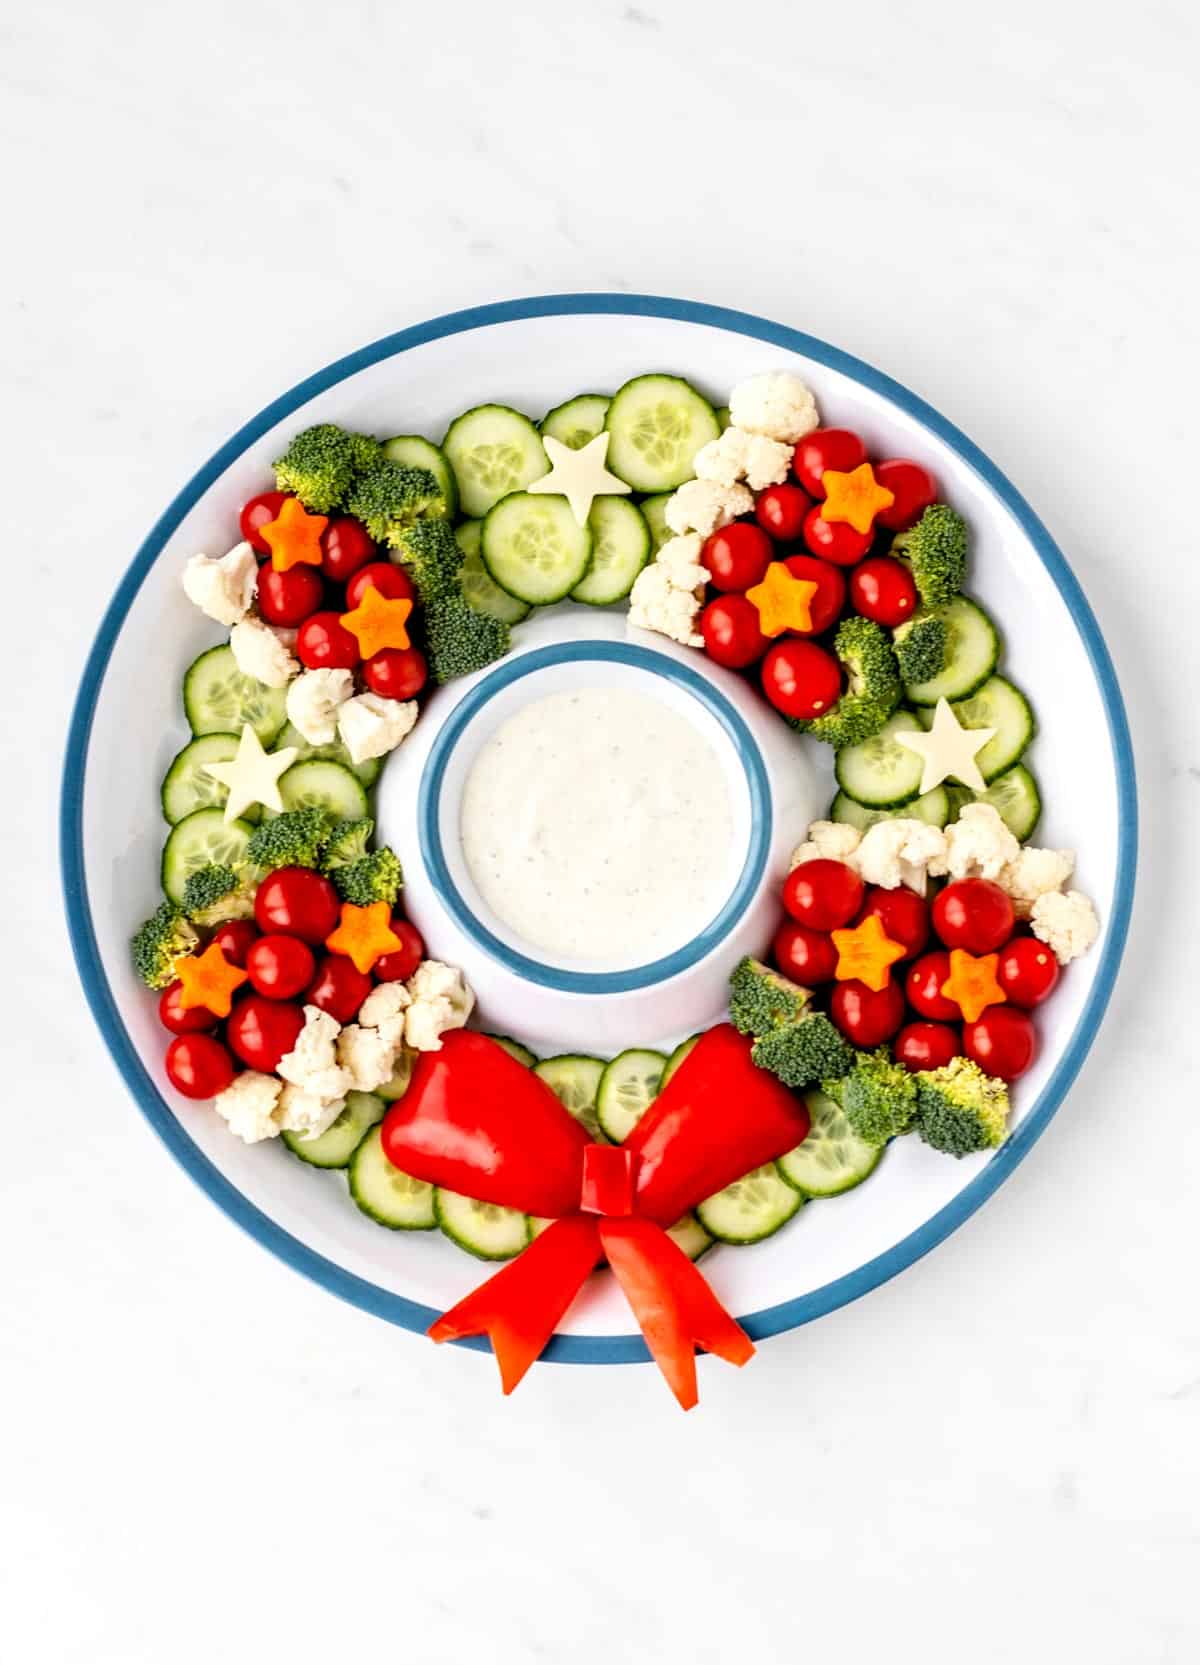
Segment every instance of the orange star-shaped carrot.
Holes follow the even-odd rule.
[[[811,602],[819,587],[815,582],[798,579],[789,572],[784,561],[769,565],[761,582],[748,590],[745,595],[758,612],[760,629],[765,636],[774,637],[789,629],[806,634],[812,634]]]
[[[865,462],[849,472],[827,469],[823,473],[821,483],[826,494],[825,501],[820,510],[821,516],[828,522],[849,524],[859,534],[871,532],[877,514],[895,503],[894,493],[877,483],[871,464]]]
[[[281,572],[299,564],[320,565],[322,557],[320,539],[328,524],[328,517],[308,513],[297,498],[289,498],[282,504],[278,517],[260,528],[260,535],[270,548],[273,568]]]
[[[973,1024],[990,1005],[1006,1002],[1007,996],[996,979],[997,953],[976,957],[961,949],[952,949],[950,953],[950,976],[942,986],[941,993],[958,1004],[966,1021]]]
[[[408,649],[410,644],[407,622],[414,608],[411,599],[394,599],[386,597],[371,584],[364,592],[359,607],[340,616],[340,622],[358,641],[361,654],[364,661],[386,648]]]
[[[870,914],[855,927],[831,931],[831,937],[839,955],[834,978],[839,981],[858,979],[874,992],[880,992],[888,985],[890,966],[904,957],[905,947],[886,936],[881,920],[874,914]]]
[[[249,980],[247,971],[229,962],[219,946],[213,942],[202,954],[189,956],[177,963],[176,970],[182,987],[178,999],[179,1008],[186,1010],[201,1007],[220,1018],[227,1017],[231,1011],[233,991]]]
[[[382,955],[402,947],[401,939],[390,929],[390,907],[385,901],[379,901],[365,907],[345,902],[341,903],[340,924],[326,939],[325,946],[333,952],[349,957],[359,972],[366,975]]]

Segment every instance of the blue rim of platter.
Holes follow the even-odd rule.
[[[614,293],[581,293],[510,300],[451,313],[393,333],[325,367],[281,395],[235,433],[194,476],[156,522],[120,582],[106,611],[87,660],[68,731],[60,812],[60,860],[68,929],[84,991],[103,1038],[141,1112],[178,1162],[230,1218],[286,1263],[357,1307],[407,1329],[424,1332],[438,1313],[345,1270],[299,1241],[251,1203],[202,1153],[166,1104],[128,1036],[103,969],[89,905],[83,855],[83,799],[92,715],[115,642],[141,583],[184,516],[249,445],[312,398],[364,369],[432,341],[499,324],[550,316],[605,315],[663,318],[735,333],[806,356],[874,391],[920,422],[971,467],[1017,520],[1074,617],[1103,699],[1118,793],[1117,881],[1107,932],[1091,988],[1073,1034],[1035,1104],[1012,1136],[953,1200],[891,1248],[847,1274],[812,1291],[738,1318],[753,1339],[763,1339],[811,1321],[873,1290],[930,1251],[974,1214],[1023,1160],[1053,1117],[1089,1051],[1112,993],[1126,938],[1133,900],[1137,847],[1136,777],[1129,729],[1115,670],[1095,617],[1064,556],[1028,503],[989,458],[945,417],[901,384],[861,360],[799,330],[735,310],[672,298]],[[640,1335],[555,1335],[542,1358],[580,1364],[643,1362],[650,1356]],[[488,1340],[476,1336],[458,1344],[486,1352]]]
[[[528,982],[557,991],[583,995],[603,995],[636,991],[675,977],[718,948],[754,896],[765,870],[774,825],[770,793],[763,757],[744,719],[709,681],[691,669],[649,649],[629,643],[573,641],[535,649],[505,661],[487,675],[460,701],[439,731],[424,766],[418,792],[418,828],[423,861],[435,891],[461,930],[483,951]],[[663,678],[694,697],[716,719],[733,744],[743,770],[750,797],[752,829],[745,862],[730,895],[715,917],[690,941],[668,955],[636,967],[608,972],[571,970],[534,959],[509,946],[478,919],[456,886],[445,856],[440,829],[442,784],[455,747],[472,721],[498,692],[529,675],[563,663],[620,663]]]

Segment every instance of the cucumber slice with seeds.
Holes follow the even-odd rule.
[[[456,528],[455,536],[464,558],[458,574],[463,598],[478,612],[492,616],[510,625],[521,622],[531,611],[530,605],[509,594],[494,582],[483,563],[481,551],[482,520],[467,520]]]
[[[394,1102],[403,1096],[411,1080],[416,1056],[415,1052],[404,1047],[398,1055],[393,1076],[389,1081],[376,1087],[374,1092],[387,1103]]]
[[[286,721],[285,688],[272,689],[243,674],[238,667],[231,648],[225,644],[207,650],[196,658],[185,673],[183,683],[183,703],[186,716],[194,735],[241,733],[242,727],[249,722],[265,747],[270,746]]]
[[[177,904],[181,903],[185,884],[191,874],[210,864],[234,866],[244,858],[246,847],[254,828],[249,822],[239,819],[225,823],[223,809],[205,808],[186,816],[174,826],[166,841],[161,858],[161,882],[165,894]]]
[[[772,1235],[797,1213],[804,1201],[800,1193],[780,1177],[773,1163],[758,1168],[698,1205],[695,1212],[703,1228],[719,1241],[740,1245],[756,1243]]]
[[[310,744],[296,727],[288,721],[270,749],[275,752],[290,746],[297,751],[296,763],[314,760],[336,762],[351,770],[367,790],[375,784],[382,769],[384,758],[368,759],[359,764],[354,764],[349,751],[339,739],[325,745],[315,746]]]
[[[715,1240],[699,1221],[695,1214],[688,1214],[667,1230],[667,1234],[693,1262],[698,1261],[713,1245]]]
[[[900,818],[913,818],[937,827],[944,827],[951,817],[950,795],[945,787],[940,786],[896,808],[886,809],[871,809],[857,802],[842,791],[837,794],[829,810],[828,820],[852,826],[864,832],[881,820]]]
[[[600,1080],[596,1097],[596,1114],[601,1129],[612,1142],[619,1143],[628,1136],[660,1090],[667,1059],[662,1053],[646,1049],[628,1049],[620,1054],[607,1065]]]
[[[953,702],[967,697],[982,685],[992,673],[998,661],[1001,643],[998,631],[986,612],[974,602],[960,595],[942,607],[932,610],[932,616],[942,619],[946,632],[945,664],[939,675],[923,683],[906,685],[906,696],[914,705],[934,705],[943,697]]]
[[[1034,736],[1037,729],[1033,711],[1024,695],[1004,677],[992,676],[969,699],[952,703],[952,708],[961,725],[966,728],[993,727],[997,732],[976,756],[976,762],[988,786],[1017,763]],[[924,728],[932,727],[934,710],[923,706],[917,713]]]
[[[326,809],[337,818],[360,819],[368,815],[369,807],[365,790],[353,771],[338,762],[311,759],[295,763],[279,777],[279,791],[285,812],[312,807]]]
[[[1024,842],[1031,838],[1041,816],[1041,798],[1036,779],[1026,766],[1018,764],[997,776],[984,792],[974,794],[974,801],[988,803],[995,807],[1007,827],[1019,841]]]
[[[664,1068],[659,1088],[660,1093],[665,1088],[673,1076],[701,1038],[701,1034],[697,1033],[680,1043],[670,1055]]]
[[[643,498],[639,506],[650,530],[652,558],[675,535],[667,525],[665,517],[666,506],[673,494],[669,491]]]
[[[538,1061],[535,1054],[520,1043],[508,1036],[493,1034],[488,1037],[518,1062],[532,1070]]]
[[[370,1129],[354,1151],[349,1163],[349,1190],[352,1199],[362,1212],[379,1224],[393,1230],[432,1230],[436,1224],[433,1186],[405,1174],[390,1162],[383,1150],[379,1126]]]
[[[471,518],[483,517],[502,497],[519,490],[549,471],[550,466],[537,429],[527,417],[504,405],[488,404],[472,408],[452,422],[442,442],[442,450],[456,477],[462,513]]]
[[[835,775],[841,791],[857,802],[871,808],[887,809],[907,804],[918,795],[924,764],[919,754],[899,744],[894,737],[897,732],[911,732],[920,726],[913,712],[898,709],[888,720],[878,734],[856,745],[840,748],[835,758]]]
[[[589,526],[580,527],[565,497],[516,492],[506,497],[487,513],[481,535],[481,556],[491,578],[506,592],[531,605],[545,605],[565,598],[586,575],[592,558],[593,536]]]
[[[627,499],[617,496],[595,498],[588,520],[593,542],[591,565],[585,576],[569,594],[572,601],[594,606],[612,605],[628,595],[638,574],[650,559],[651,541],[648,525],[638,508]]]
[[[423,437],[415,435],[396,436],[384,442],[381,449],[385,457],[405,467],[422,468],[433,474],[447,502],[447,513],[452,519],[458,511],[458,491],[454,473],[441,449]]]
[[[368,1131],[382,1119],[386,1108],[385,1101],[375,1094],[352,1091],[346,1095],[345,1107],[330,1126],[316,1138],[306,1138],[298,1132],[283,1130],[281,1139],[286,1148],[308,1165],[326,1169],[342,1169],[348,1166],[353,1155]]]
[[[518,1254],[531,1241],[527,1216],[519,1211],[472,1199],[442,1188],[436,1188],[434,1196],[434,1213],[436,1222],[444,1234],[459,1246],[478,1258],[488,1260],[507,1260]]]
[[[162,782],[161,801],[164,817],[172,826],[198,809],[212,807],[222,808],[228,799],[228,787],[206,773],[207,763],[231,761],[238,752],[239,738],[236,734],[211,733],[194,739],[180,751],[172,761]],[[242,816],[249,821],[257,820],[260,812],[257,805]]]
[[[602,1133],[596,1111],[598,1092],[606,1066],[604,1061],[591,1056],[566,1054],[545,1059],[534,1066],[534,1073],[553,1090],[570,1114],[585,1127],[594,1139],[599,1139]]]
[[[540,432],[573,449],[580,449],[603,431],[607,412],[611,401],[608,395],[584,394],[572,398],[547,413],[540,425]]]
[[[882,1147],[871,1145],[854,1134],[840,1106],[829,1095],[812,1090],[804,1095],[810,1118],[810,1130],[804,1141],[777,1161],[776,1166],[782,1178],[806,1197],[832,1197],[854,1188],[873,1172],[882,1155]]]
[[[608,468],[638,491],[653,493],[669,491],[693,477],[693,460],[699,448],[720,436],[720,425],[713,407],[685,379],[665,374],[649,374],[632,379],[615,393],[604,423],[611,436],[607,458]]]

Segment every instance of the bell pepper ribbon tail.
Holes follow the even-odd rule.
[[[576,1216],[555,1221],[510,1263],[435,1321],[426,1333],[437,1343],[487,1333],[500,1370],[503,1394],[510,1394],[545,1348],[560,1321],[601,1256],[598,1223],[592,1217]]]

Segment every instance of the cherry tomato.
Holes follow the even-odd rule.
[[[426,954],[425,944],[419,932],[409,921],[393,917],[390,923],[393,932],[400,940],[403,947],[383,955],[376,963],[373,969],[375,977],[381,982],[404,981],[411,977]]]
[[[183,986],[177,979],[161,992],[158,1005],[158,1015],[164,1027],[175,1035],[201,1032],[215,1028],[219,1020],[216,1015],[203,1007],[191,1007],[186,1009],[181,1006],[178,998]]]
[[[900,561],[888,556],[869,556],[854,569],[849,582],[850,599],[855,610],[863,616],[889,628],[895,628],[911,617],[916,607],[917,591],[911,573]]]
[[[841,570],[836,566],[810,555],[798,554],[786,558],[784,565],[793,577],[816,584],[818,588],[808,604],[813,629],[809,632],[791,632],[802,635],[819,635],[824,633],[840,618],[846,599],[846,582]]]
[[[343,516],[331,519],[320,539],[322,554],[321,571],[334,582],[346,582],[376,555],[376,546],[361,522],[351,517]]]
[[[804,520],[814,504],[808,494],[796,485],[786,483],[770,486],[758,496],[755,507],[755,516],[759,526],[778,542],[794,542],[800,538]]]
[[[234,1075],[233,1063],[227,1048],[210,1034],[184,1034],[173,1039],[167,1048],[165,1066],[167,1077],[177,1092],[190,1099],[207,1099],[215,1096],[229,1085]]]
[[[763,577],[774,553],[770,538],[760,526],[747,522],[733,522],[711,534],[703,546],[700,562],[708,569],[714,588],[727,592],[743,592],[758,583]]]
[[[277,519],[281,509],[290,494],[277,490],[262,493],[248,500],[240,511],[239,524],[242,536],[259,555],[271,554],[271,548],[261,536],[261,528]]]
[[[402,701],[410,700],[421,691],[427,681],[427,665],[424,656],[415,648],[404,649],[390,648],[381,650],[363,664],[363,676],[369,688],[382,697]]]
[[[903,885],[893,889],[873,887],[867,891],[860,920],[872,914],[878,917],[887,937],[905,948],[904,959],[910,959],[922,952],[929,939],[929,911],[925,899]]]
[[[961,1051],[958,1031],[948,1024],[926,1021],[909,1023],[901,1029],[893,1043],[894,1060],[911,1072],[940,1068],[949,1063]]]
[[[1012,936],[1015,920],[1012,902],[998,884],[982,878],[970,878],[950,882],[934,900],[932,914],[934,929],[946,947],[963,949],[975,956],[998,950]]]
[[[258,937],[258,929],[251,920],[235,920],[221,925],[213,934],[211,942],[220,948],[224,956],[231,964],[244,968],[249,947]]]
[[[233,1053],[251,1069],[269,1074],[275,1070],[280,1059],[291,1050],[306,1021],[302,1008],[298,1003],[273,1000],[256,994],[249,996],[235,1004],[226,1025],[226,1038]]]
[[[1022,1008],[1033,1008],[1045,1000],[1055,987],[1059,978],[1059,964],[1053,952],[1035,937],[1015,937],[1000,950],[996,973],[997,980],[1010,1002]]]
[[[283,867],[273,871],[260,884],[255,897],[256,922],[264,933],[280,933],[296,937],[313,946],[320,946],[337,926],[340,916],[340,902],[335,888],[327,878],[305,867]]]
[[[815,507],[805,518],[803,529],[804,542],[812,554],[840,566],[853,566],[867,554],[873,541],[871,533],[859,534],[847,523],[826,521],[821,515],[819,507]]]
[[[841,692],[841,672],[837,660],[828,652],[813,642],[793,637],[776,643],[769,651],[764,661],[761,676],[763,689],[770,703],[787,716],[800,720],[809,720],[819,715],[836,702]]]
[[[819,858],[803,862],[792,869],[785,882],[782,897],[784,908],[791,918],[815,931],[829,931],[849,924],[862,906],[864,887],[860,876],[847,864],[836,860]]]
[[[327,954],[317,964],[315,977],[304,994],[305,1003],[314,1005],[331,1016],[339,1023],[345,1025],[354,1019],[373,986],[371,976],[359,972],[348,957],[336,954]]]
[[[324,586],[318,569],[308,565],[299,565],[278,572],[269,560],[260,566],[257,581],[258,606],[263,619],[271,624],[284,627],[297,627],[320,608],[324,599]]]
[[[900,984],[890,977],[882,991],[874,992],[858,979],[851,979],[836,984],[830,1000],[830,1015],[835,1024],[852,1044],[861,1048],[872,1048],[890,1039],[903,1023],[906,1010],[904,996]]]
[[[300,627],[295,648],[296,654],[304,666],[310,669],[342,668],[351,670],[358,665],[360,658],[359,644],[355,637],[341,624],[339,614],[333,611],[322,611],[310,615]]]
[[[799,441],[794,450],[792,471],[803,487],[814,496],[825,497],[821,482],[826,467],[841,472],[849,472],[867,460],[866,447],[859,436],[848,430],[829,428],[814,430]]]
[[[882,462],[874,467],[876,481],[894,494],[895,501],[892,506],[880,512],[876,518],[877,525],[893,531],[902,531],[914,525],[925,509],[937,500],[938,488],[936,480],[928,470],[913,461],[895,459]]]
[[[975,1023],[965,1024],[963,1032],[963,1052],[988,1074],[1006,1081],[1016,1080],[1030,1068],[1037,1056],[1038,1040],[1036,1029],[1028,1013],[1011,1006],[999,1005],[988,1008]]]
[[[387,561],[373,562],[357,570],[346,586],[346,607],[348,611],[356,610],[361,604],[363,594],[369,588],[376,588],[386,599],[414,599],[415,593],[411,580],[399,566]]]
[[[811,988],[833,980],[838,957],[830,935],[788,920],[777,931],[773,944],[773,953],[776,965],[784,975],[805,987]]]
[[[728,595],[719,597],[708,604],[701,615],[699,626],[707,654],[716,663],[731,669],[742,669],[758,661],[770,646],[770,640],[761,632],[758,611],[744,595]]]
[[[950,975],[950,963],[948,952],[936,950],[921,956],[905,973],[904,988],[909,1004],[923,1017],[942,1022],[956,1022],[961,1020],[961,1011],[957,1003],[944,996],[941,991]]]
[[[288,1000],[300,994],[312,980],[315,968],[314,957],[310,948],[296,937],[274,933],[259,937],[251,947],[247,956],[246,967],[251,984],[260,995],[276,1000]]]

